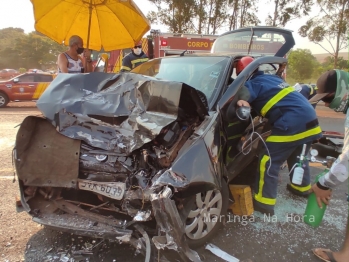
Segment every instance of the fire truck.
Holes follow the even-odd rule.
[[[178,55],[186,51],[189,53],[201,52],[211,52],[213,46],[215,41],[218,37],[218,35],[186,34],[162,33],[158,30],[151,30],[149,35],[142,39],[142,49],[150,59],[172,55]],[[219,41],[219,46],[214,47],[215,49],[219,48],[220,52],[235,53],[245,54],[248,49],[252,55],[273,55],[282,47],[284,39],[278,37],[278,35],[265,33],[260,36],[254,36],[251,40],[251,35],[238,34],[232,39],[224,36],[229,33],[229,32],[219,36],[220,38],[224,38],[224,41]],[[131,52],[131,49],[125,49],[121,50],[115,50],[108,53],[105,57],[108,57],[108,63],[107,72],[119,72],[122,65],[122,60],[125,55]],[[94,55],[98,55],[92,60],[96,61],[99,54],[94,52]]]
[[[213,44],[218,35],[189,34],[162,33],[158,30],[151,30],[149,35],[142,39],[142,49],[144,53],[146,53],[149,59],[172,55],[179,55],[185,51],[194,53],[195,52],[210,52]],[[121,50],[113,50],[108,53],[108,65],[107,72],[118,72],[120,69],[122,64],[122,60],[124,56],[131,52],[131,49],[125,49]],[[99,52],[93,51],[92,55],[92,59],[95,65],[100,53],[107,53],[105,52]]]

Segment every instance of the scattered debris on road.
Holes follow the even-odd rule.
[[[216,246],[210,243],[206,245],[205,249],[206,249],[212,252],[212,253],[226,261],[231,262],[239,262],[240,260],[230,255]]]

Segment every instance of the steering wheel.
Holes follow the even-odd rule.
[[[275,65],[271,63],[267,63],[272,66],[275,71],[277,71],[277,69]]]

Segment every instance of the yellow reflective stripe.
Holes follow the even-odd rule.
[[[304,132],[293,135],[287,136],[269,136],[266,141],[269,142],[291,142],[303,139],[310,136],[316,135],[322,133],[322,131],[320,127],[319,126],[312,129],[308,130]]]
[[[132,65],[133,65],[140,62],[145,62],[149,60],[149,58],[141,58],[139,59],[138,59],[131,61]]]
[[[314,88],[310,85],[309,85],[311,90],[310,93],[311,96],[314,92]]]
[[[231,158],[230,158],[229,154],[232,148],[233,147],[229,147],[227,152],[226,159],[227,162],[231,162],[231,161],[235,160],[236,156],[236,155]]]
[[[263,204],[270,205],[275,205],[276,203],[276,199],[267,198],[263,197],[262,192],[263,192],[264,180],[266,168],[266,163],[269,161],[270,157],[266,155],[264,155],[261,161],[260,166],[260,174],[259,187],[258,194],[255,194],[254,199]]]
[[[228,126],[229,127],[236,125],[240,123],[240,121],[236,121],[238,122],[229,123]]]
[[[295,185],[291,183],[291,187],[300,192],[305,192],[311,189],[311,185],[309,183],[309,185],[304,187],[296,186]]]
[[[263,116],[265,116],[270,109],[283,98],[290,93],[294,91],[295,91],[294,87],[289,87],[285,88],[280,91],[267,102],[261,110],[262,117]]]
[[[231,140],[237,138],[242,137],[242,134],[238,134],[233,136],[228,137],[228,140]]]
[[[42,82],[43,83],[38,83],[35,91],[33,95],[32,99],[38,99],[46,89],[47,87],[50,83]]]
[[[131,68],[130,68],[126,66],[122,66],[120,70],[124,70],[131,71]]]

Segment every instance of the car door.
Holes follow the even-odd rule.
[[[35,74],[36,89],[32,90],[32,100],[36,100],[39,99],[39,98],[53,80],[53,76],[49,74]]]
[[[23,101],[26,100],[30,100],[32,99],[33,89],[34,91],[36,86],[34,74],[25,74],[13,79],[12,90],[14,98],[14,100],[19,100]]]

